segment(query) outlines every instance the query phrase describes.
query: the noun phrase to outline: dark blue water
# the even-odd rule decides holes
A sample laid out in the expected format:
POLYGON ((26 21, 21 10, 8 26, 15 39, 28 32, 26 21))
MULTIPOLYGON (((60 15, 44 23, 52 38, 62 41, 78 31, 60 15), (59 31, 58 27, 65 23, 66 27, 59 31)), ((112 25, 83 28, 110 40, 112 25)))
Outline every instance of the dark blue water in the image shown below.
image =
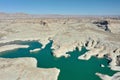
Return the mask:
POLYGON ((94 74, 97 72, 99 72, 104 74, 113 75, 115 72, 111 70, 107 67, 108 65, 108 60, 104 58, 100 59, 95 58, 97 57, 92 57, 91 59, 87 61, 83 60, 79 60, 77 59, 78 57, 79 56, 85 53, 87 50, 83 47, 81 51, 80 51, 76 48, 77 49, 71 52, 66 53, 71 55, 71 57, 67 58, 62 57, 60 58, 56 58, 52 56, 52 51, 51 47, 52 45, 52 41, 49 41, 51 42, 47 44, 45 48, 40 51, 39 51, 35 53, 30 53, 29 50, 37 48, 40 48, 42 45, 40 43, 36 42, 24 42, 26 43, 22 42, 21 44, 26 44, 31 46, 27 49, 22 48, 14 50, 2 52, 2 56, 1 54, 0 57, 9 58, 27 57, 32 57, 36 58, 38 62, 37 66, 43 68, 51 68, 56 67, 60 69, 60 74, 58 78, 58 80, 99 80, 101 79, 94 74), (104 64, 105 66, 104 68, 100 67, 101 64, 104 64))

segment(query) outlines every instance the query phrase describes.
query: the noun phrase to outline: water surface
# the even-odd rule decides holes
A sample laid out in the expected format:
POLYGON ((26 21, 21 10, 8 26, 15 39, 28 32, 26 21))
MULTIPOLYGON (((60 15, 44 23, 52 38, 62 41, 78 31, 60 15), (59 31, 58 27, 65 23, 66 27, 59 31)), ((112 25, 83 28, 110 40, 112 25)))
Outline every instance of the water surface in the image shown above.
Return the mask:
POLYGON ((37 66, 43 68, 51 68, 55 67, 60 69, 60 74, 58 78, 58 80, 100 80, 100 78, 94 74, 97 72, 99 72, 104 74, 113 75, 115 72, 111 70, 107 67, 108 65, 108 60, 104 58, 100 59, 98 59, 95 57, 93 57, 89 60, 88 61, 84 60, 78 60, 78 56, 84 54, 87 50, 83 47, 81 51, 80 51, 76 48, 77 49, 71 52, 66 53, 71 55, 71 57, 67 58, 63 57, 59 58, 56 58, 52 56, 52 51, 51 47, 52 45, 52 41, 49 41, 51 42, 47 44, 45 48, 39 51, 34 53, 30 53, 29 50, 36 48, 40 48, 41 46, 42 45, 37 42, 32 42, 20 43, 23 44, 28 44, 30 47, 27 49, 21 48, 14 50, 2 52, 2 56, 1 54, 0 57, 9 58, 27 57, 32 57, 36 58, 38 62, 37 66), (104 64, 105 66, 104 68, 100 67, 101 64, 104 64))

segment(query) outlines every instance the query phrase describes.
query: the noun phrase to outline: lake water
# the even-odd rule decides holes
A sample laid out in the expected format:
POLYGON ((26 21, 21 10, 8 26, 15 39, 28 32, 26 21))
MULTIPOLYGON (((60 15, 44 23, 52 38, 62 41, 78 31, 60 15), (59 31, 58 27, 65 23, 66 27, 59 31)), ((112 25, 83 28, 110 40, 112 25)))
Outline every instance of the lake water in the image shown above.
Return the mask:
POLYGON ((108 66, 108 60, 104 58, 100 59, 96 58, 97 57, 92 57, 91 59, 87 61, 83 60, 78 60, 78 56, 84 54, 87 50, 83 47, 81 51, 80 51, 77 49, 71 52, 66 53, 71 55, 71 57, 67 58, 62 57, 60 58, 56 58, 52 56, 52 51, 51 47, 52 45, 52 41, 49 41, 51 42, 47 44, 45 48, 39 51, 34 53, 30 53, 29 50, 37 48, 40 48, 42 45, 40 43, 36 42, 22 42, 19 44, 26 44, 30 45, 30 47, 26 49, 22 48, 14 50, 2 52, 2 56, 1 54, 0 57, 9 58, 27 57, 32 57, 36 58, 38 62, 37 66, 41 68, 51 68, 55 67, 60 69, 60 73, 58 79, 59 80, 100 80, 100 78, 94 74, 97 72, 99 72, 105 74, 112 75, 116 72, 109 69, 111 68, 106 67, 108 66), (102 64, 106 65, 105 66, 104 68, 99 66, 102 64))

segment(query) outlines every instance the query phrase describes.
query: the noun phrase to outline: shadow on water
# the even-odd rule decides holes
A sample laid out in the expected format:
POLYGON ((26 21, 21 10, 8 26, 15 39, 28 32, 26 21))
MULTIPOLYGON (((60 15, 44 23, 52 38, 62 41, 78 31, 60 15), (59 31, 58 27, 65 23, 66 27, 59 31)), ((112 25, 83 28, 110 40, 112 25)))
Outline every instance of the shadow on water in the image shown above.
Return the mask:
MULTIPOLYGON (((41 46, 42 45, 37 42, 31 42, 27 44, 31 46, 27 49, 24 49, 22 48, 10 51, 3 52, 1 56, 0 54, 0 57, 9 58, 27 57, 32 57, 36 58, 38 62, 37 66, 43 68, 51 68, 55 67, 60 69, 60 74, 58 80, 99 80, 101 79, 94 74, 97 72, 99 72, 104 74, 113 75, 115 72, 111 70, 107 67, 108 65, 108 60, 104 58, 100 59, 95 58, 97 57, 92 57, 91 59, 87 61, 83 60, 78 60, 78 56, 82 55, 83 54, 87 51, 84 46, 83 48, 82 46, 82 50, 80 51, 76 48, 77 49, 71 52, 66 53, 72 55, 68 58, 63 57, 59 58, 57 58, 53 57, 51 53, 52 53, 52 49, 51 48, 53 41, 50 41, 46 46, 46 47, 38 52, 34 53, 30 53, 29 50, 36 48, 41 47, 41 46), (100 67, 101 64, 104 64, 105 66, 104 68, 100 67)), ((26 44, 25 42, 24 44, 26 44)))

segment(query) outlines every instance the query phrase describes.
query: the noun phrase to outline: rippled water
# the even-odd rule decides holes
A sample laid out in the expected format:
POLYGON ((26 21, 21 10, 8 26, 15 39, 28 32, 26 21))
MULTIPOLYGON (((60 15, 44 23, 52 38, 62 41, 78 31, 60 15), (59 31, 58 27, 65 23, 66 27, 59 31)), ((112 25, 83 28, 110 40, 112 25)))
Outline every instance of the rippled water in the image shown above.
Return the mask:
POLYGON ((83 47, 81 51, 80 51, 77 49, 71 52, 66 53, 71 55, 72 56, 68 58, 60 57, 62 58, 57 58, 53 57, 51 51, 52 53, 51 45, 52 47, 52 41, 49 41, 51 42, 47 44, 45 48, 40 51, 34 53, 30 53, 29 50, 36 48, 38 48, 42 46, 42 45, 37 42, 24 42, 20 44, 27 44, 31 46, 27 49, 22 48, 14 50, 3 52, 1 56, 0 54, 0 57, 9 58, 27 57, 32 57, 36 58, 38 62, 37 66, 43 68, 51 68, 56 67, 60 69, 60 74, 58 78, 58 80, 99 80, 101 79, 94 74, 97 72, 99 72, 104 74, 113 75, 115 72, 111 70, 107 67, 108 65, 108 60, 104 58, 100 59, 95 58, 97 57, 92 57, 91 59, 87 61, 83 60, 79 60, 77 59, 79 55, 80 55, 84 54, 87 50, 83 47), (101 64, 104 64, 105 66, 104 68, 100 67, 101 64))

